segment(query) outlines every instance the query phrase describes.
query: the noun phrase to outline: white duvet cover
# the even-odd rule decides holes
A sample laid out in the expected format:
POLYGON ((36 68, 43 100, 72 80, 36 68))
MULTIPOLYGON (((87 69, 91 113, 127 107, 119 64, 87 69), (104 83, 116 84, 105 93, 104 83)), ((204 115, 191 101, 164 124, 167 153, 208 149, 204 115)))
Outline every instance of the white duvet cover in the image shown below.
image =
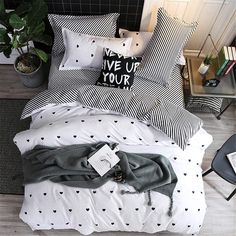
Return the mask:
POLYGON ((86 189, 70 187, 48 181, 35 184, 29 184, 25 186, 25 193, 24 202, 19 217, 34 230, 47 229, 74 229, 83 234, 88 235, 95 231, 131 231, 152 233, 165 230, 191 234, 198 233, 203 223, 206 207, 201 171, 201 164, 205 149, 212 143, 212 138, 205 130, 201 129, 192 137, 184 151, 162 132, 143 122, 110 112, 87 108, 76 102, 65 105, 52 105, 38 111, 32 118, 31 128, 16 135, 14 141, 22 153, 32 149, 37 145, 54 146, 61 146, 75 144, 92 143, 102 141, 119 143, 120 150, 135 153, 154 153, 161 154, 169 159, 177 176, 178 181, 173 194, 173 208, 171 217, 167 214, 170 204, 170 199, 166 196, 157 192, 151 192, 152 205, 148 206, 148 193, 132 194, 121 194, 121 190, 134 191, 133 187, 111 181, 97 189, 86 189))

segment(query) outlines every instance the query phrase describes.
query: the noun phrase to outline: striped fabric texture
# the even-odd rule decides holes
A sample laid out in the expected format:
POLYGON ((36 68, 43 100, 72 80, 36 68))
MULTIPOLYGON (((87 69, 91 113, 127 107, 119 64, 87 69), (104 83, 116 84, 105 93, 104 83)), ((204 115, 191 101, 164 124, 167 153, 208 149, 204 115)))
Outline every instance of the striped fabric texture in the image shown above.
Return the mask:
POLYGON ((223 103, 223 98, 211 97, 195 97, 189 96, 187 99, 186 105, 186 109, 189 111, 194 112, 209 112, 218 113, 221 111, 222 101, 223 103))
POLYGON ((62 32, 62 27, 73 31, 77 33, 89 34, 91 35, 107 37, 114 37, 116 30, 116 24, 119 14, 117 13, 112 13, 104 15, 84 16, 78 16, 64 15, 48 14, 48 18, 53 30, 54 34, 54 42, 52 50, 52 54, 57 55, 64 52, 65 48, 64 46, 62 32))
POLYGON ((153 36, 148 44, 143 56, 142 62, 140 66, 136 72, 136 75, 153 81, 167 87, 169 84, 170 76, 184 46, 192 34, 195 30, 197 26, 196 22, 189 24, 187 24, 177 19, 170 17, 167 12, 163 8, 159 8, 157 15, 157 23, 154 29, 153 36))
POLYGON ((179 65, 175 65, 170 77, 170 83, 169 87, 164 87, 161 85, 149 80, 136 76, 135 76, 134 80, 133 89, 134 93, 140 96, 146 96, 146 95, 154 97, 158 99, 161 99, 183 108, 185 107, 184 103, 183 82, 180 72, 180 68, 179 65))
POLYGON ((131 91, 92 85, 86 85, 88 86, 76 87, 72 89, 52 90, 48 90, 41 93, 29 102, 27 104, 22 114, 22 118, 25 118, 31 115, 50 104, 53 105, 73 102, 77 101, 86 106, 99 109, 117 112, 126 116, 129 117, 135 118, 141 121, 145 121, 164 132, 169 137, 174 140, 173 145, 178 144, 183 150, 186 146, 188 141, 202 126, 202 121, 197 117, 185 110, 181 108, 163 100, 159 100, 148 96, 135 96, 131 91))
MULTIPOLYGON (((149 80, 136 76, 134 77, 133 91, 136 95, 145 96, 150 96, 170 102, 177 106, 184 107, 184 100, 182 82, 182 78, 180 73, 180 69, 178 65, 175 65, 171 75, 171 81, 169 87, 164 87, 149 80)), ((62 54, 57 56, 52 55, 50 71, 48 88, 51 89, 63 89, 61 88, 67 89, 72 88, 77 86, 90 85, 94 85, 99 77, 101 73, 99 71, 85 70, 86 69, 80 70, 66 70, 60 71, 59 66, 63 56, 62 54)))

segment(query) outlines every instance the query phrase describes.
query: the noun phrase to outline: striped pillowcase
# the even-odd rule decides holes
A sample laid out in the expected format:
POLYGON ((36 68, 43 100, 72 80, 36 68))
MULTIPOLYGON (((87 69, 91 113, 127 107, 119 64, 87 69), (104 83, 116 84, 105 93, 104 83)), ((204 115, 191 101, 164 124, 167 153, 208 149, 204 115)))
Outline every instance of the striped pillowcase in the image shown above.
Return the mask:
POLYGON ((113 13, 104 15, 86 16, 76 16, 64 15, 48 14, 48 18, 53 30, 54 34, 54 42, 52 50, 52 54, 57 55, 64 52, 65 48, 63 43, 62 28, 65 28, 73 31, 77 33, 90 34, 90 35, 108 37, 114 37, 116 30, 116 24, 119 14, 117 13, 113 13))
POLYGON ((23 119, 29 117, 50 104, 56 105, 57 104, 71 103, 76 101, 86 106, 103 110, 116 112, 128 117, 132 117, 141 121, 145 121, 163 132, 174 141, 172 145, 177 144, 183 149, 185 148, 189 140, 202 126, 202 121, 196 116, 186 110, 166 101, 154 98, 154 97, 139 95, 134 95, 132 91, 121 89, 90 85, 86 85, 81 87, 76 86, 68 89, 60 89, 46 90, 29 101, 25 107, 21 117, 23 119))
POLYGON ((191 112, 211 112, 217 114, 221 111, 222 104, 223 102, 223 98, 213 97, 195 97, 189 96, 187 99, 186 105, 186 109, 191 112))
POLYGON ((168 87, 169 85, 170 76, 184 46, 192 34, 195 30, 197 26, 196 22, 189 24, 187 24, 177 19, 170 17, 167 12, 163 8, 159 8, 157 15, 157 23, 154 30, 153 35, 144 53, 141 65, 138 69, 135 74, 141 77, 163 85, 163 86, 168 87))

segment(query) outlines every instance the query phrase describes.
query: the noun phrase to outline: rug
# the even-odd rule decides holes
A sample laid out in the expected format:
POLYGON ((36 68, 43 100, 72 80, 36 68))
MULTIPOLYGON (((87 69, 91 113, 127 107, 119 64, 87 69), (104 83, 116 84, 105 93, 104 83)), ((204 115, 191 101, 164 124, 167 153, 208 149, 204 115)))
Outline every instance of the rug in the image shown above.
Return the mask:
POLYGON ((28 129, 30 123, 30 119, 20 120, 21 113, 25 105, 28 100, 10 100, 0 99, 0 193, 5 194, 23 194, 23 185, 22 187, 23 179, 22 164, 19 150, 13 142, 13 138, 17 132, 28 129))

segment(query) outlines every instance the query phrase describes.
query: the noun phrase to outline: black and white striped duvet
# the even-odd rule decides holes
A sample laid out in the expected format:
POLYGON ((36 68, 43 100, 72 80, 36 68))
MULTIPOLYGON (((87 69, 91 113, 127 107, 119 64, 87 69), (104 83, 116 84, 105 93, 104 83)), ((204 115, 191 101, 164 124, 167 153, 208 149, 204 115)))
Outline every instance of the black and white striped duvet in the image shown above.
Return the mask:
POLYGON ((92 85, 85 85, 85 86, 68 89, 54 90, 50 90, 43 92, 30 101, 26 106, 22 114, 22 118, 29 116, 40 110, 44 109, 48 106, 66 103, 79 102, 86 106, 103 110, 117 112, 128 117, 136 118, 141 121, 146 121, 151 125, 159 129, 174 141, 178 145, 183 149, 186 147, 188 140, 202 127, 202 121, 197 117, 182 108, 181 108, 161 99, 157 99, 153 97, 142 95, 135 95, 130 91, 113 88, 104 87, 92 85))

